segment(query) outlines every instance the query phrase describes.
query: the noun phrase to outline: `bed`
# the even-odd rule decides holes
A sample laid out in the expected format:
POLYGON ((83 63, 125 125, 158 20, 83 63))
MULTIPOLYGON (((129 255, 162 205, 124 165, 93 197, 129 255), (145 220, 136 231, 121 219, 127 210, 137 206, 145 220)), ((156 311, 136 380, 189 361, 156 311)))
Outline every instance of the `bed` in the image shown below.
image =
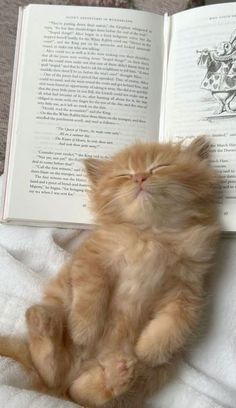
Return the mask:
MULTIPOLYGON (((212 292, 204 318, 202 331, 191 344, 187 353, 174 380, 147 404, 151 408, 236 408, 236 402, 236 238, 222 238, 217 256, 216 266, 212 271, 212 292)), ((67 258, 75 246, 79 245, 86 235, 86 231, 82 232, 70 229, 44 228, 7 225, 0 224, 0 311, 0 334, 14 334, 24 335, 25 331, 24 311, 33 303, 39 301, 42 288, 47 279, 55 274, 60 266, 67 258)), ((18 364, 9 358, 0 357, 0 408, 71 408, 79 405, 40 394, 29 390, 29 385, 26 374, 18 364)))

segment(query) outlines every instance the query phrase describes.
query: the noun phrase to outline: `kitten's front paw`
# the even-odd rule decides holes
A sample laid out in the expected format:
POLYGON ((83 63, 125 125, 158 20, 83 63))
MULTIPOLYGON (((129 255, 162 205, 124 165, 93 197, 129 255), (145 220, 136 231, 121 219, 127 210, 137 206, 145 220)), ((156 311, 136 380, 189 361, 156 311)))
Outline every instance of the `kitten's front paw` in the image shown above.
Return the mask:
POLYGON ((39 305, 34 305, 27 309, 26 314, 26 321, 29 332, 29 334, 34 336, 49 337, 53 337, 60 338, 62 335, 63 326, 61 316, 54 308, 49 306, 38 304, 39 305))
POLYGON ((169 359, 169 357, 168 353, 164 352, 164 349, 162 349, 161 345, 157 343, 153 345, 153 341, 147 337, 141 336, 137 344, 135 349, 136 355, 140 361, 151 367, 154 367, 167 363, 169 359))

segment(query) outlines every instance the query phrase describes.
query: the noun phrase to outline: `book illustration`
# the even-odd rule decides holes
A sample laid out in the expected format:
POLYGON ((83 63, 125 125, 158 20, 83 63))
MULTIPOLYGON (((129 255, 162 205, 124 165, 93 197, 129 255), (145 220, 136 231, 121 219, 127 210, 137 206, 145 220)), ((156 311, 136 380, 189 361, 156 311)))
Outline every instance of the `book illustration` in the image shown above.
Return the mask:
POLYGON ((232 107, 232 102, 234 101, 236 94, 236 30, 234 30, 229 41, 224 41, 219 44, 216 49, 204 49, 201 51, 197 51, 200 55, 197 62, 198 66, 206 68, 207 71, 201 84, 200 88, 209 91, 218 104, 218 108, 213 114, 218 116, 223 113, 232 115, 236 115, 236 105, 232 107))

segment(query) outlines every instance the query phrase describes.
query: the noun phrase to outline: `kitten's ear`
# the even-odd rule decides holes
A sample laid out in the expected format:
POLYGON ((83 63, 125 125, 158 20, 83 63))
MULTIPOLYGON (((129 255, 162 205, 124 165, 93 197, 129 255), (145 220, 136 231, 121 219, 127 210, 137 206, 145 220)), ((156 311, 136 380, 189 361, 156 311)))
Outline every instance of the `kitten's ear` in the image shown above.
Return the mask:
POLYGON ((195 138, 191 143, 186 149, 188 151, 194 153, 201 159, 205 160, 209 158, 210 152, 210 144, 208 140, 203 136, 198 136, 200 137, 195 138))
POLYGON ((84 159, 83 161, 89 180, 94 184, 96 184, 99 179, 104 173, 107 162, 106 160, 94 159, 95 158, 91 158, 87 159, 84 159))

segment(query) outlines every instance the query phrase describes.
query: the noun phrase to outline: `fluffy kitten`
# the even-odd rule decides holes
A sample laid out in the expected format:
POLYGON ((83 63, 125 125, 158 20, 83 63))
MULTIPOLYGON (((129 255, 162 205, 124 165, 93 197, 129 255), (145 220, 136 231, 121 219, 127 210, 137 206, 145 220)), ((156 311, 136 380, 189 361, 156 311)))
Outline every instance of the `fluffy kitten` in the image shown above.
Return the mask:
POLYGON ((185 345, 198 324, 204 303, 206 274, 212 262, 219 234, 215 198, 217 176, 208 163, 208 144, 204 138, 197 138, 187 147, 177 144, 137 144, 123 150, 108 160, 85 159, 85 167, 91 183, 90 200, 98 225, 54 279, 47 284, 41 304, 32 306, 25 312, 29 335, 26 343, 13 339, 0 338, 0 353, 14 358, 21 362, 34 376, 37 387, 90 407, 141 407, 145 398, 162 385, 169 377, 178 355, 185 345))

